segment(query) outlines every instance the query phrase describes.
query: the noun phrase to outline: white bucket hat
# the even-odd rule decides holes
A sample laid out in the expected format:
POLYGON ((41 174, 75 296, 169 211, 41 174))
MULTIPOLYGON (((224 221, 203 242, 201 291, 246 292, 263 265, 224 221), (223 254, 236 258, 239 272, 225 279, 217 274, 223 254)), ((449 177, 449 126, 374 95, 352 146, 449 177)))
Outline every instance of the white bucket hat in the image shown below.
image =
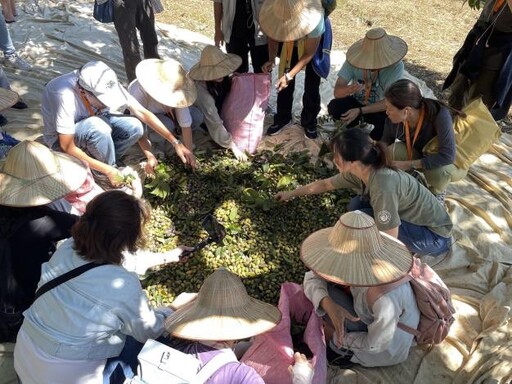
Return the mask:
POLYGON ((91 93, 101 101, 104 105, 113 110, 117 110, 121 107, 127 104, 129 96, 128 92, 121 86, 115 72, 103 62, 99 61, 92 61, 85 64, 79 71, 79 85, 87 91, 91 93))

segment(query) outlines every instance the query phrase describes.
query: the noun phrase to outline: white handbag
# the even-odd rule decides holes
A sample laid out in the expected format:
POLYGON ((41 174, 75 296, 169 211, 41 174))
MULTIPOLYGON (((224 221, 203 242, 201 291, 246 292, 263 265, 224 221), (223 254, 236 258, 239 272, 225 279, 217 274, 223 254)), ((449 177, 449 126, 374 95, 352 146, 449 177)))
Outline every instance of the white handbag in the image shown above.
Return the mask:
POLYGON ((220 368, 228 363, 237 361, 236 357, 232 351, 224 351, 216 355, 201 368, 201 362, 193 356, 184 353, 154 340, 148 340, 141 351, 138 356, 139 364, 137 376, 124 384, 158 384, 162 383, 171 384, 203 384, 220 368))

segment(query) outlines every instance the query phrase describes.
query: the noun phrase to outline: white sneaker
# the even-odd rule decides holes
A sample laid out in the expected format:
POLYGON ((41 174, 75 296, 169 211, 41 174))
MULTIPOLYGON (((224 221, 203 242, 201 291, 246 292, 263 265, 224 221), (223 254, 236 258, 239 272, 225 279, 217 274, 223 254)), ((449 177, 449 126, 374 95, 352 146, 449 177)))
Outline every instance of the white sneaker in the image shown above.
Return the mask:
POLYGON ((7 55, 4 57, 3 64, 7 67, 16 68, 22 70, 27 70, 27 71, 32 69, 32 65, 30 64, 20 57, 19 57, 17 53, 15 53, 11 55, 7 55))

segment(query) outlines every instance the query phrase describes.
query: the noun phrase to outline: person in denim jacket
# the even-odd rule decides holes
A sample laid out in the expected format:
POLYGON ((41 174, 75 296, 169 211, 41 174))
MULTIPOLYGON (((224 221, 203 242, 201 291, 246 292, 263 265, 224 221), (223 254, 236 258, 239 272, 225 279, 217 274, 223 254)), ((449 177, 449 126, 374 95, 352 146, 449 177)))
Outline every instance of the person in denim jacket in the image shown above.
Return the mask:
MULTIPOLYGON (((153 308, 149 303, 136 274, 123 267, 124 251, 134 253, 143 242, 143 228, 149 217, 149 208, 143 201, 119 191, 109 191, 98 196, 89 203, 86 211, 72 230, 72 237, 63 243, 48 262, 43 264, 39 287, 60 275, 90 262, 105 263, 57 286, 40 296, 24 314, 25 319, 18 335, 14 356, 16 372, 24 384, 37 383, 98 383, 103 381, 103 372, 107 359, 118 356, 123 349, 127 336, 144 343, 149 338, 159 337, 163 331, 165 317, 172 312, 169 308, 153 308)), ((163 256, 163 262, 178 260, 185 247, 179 247, 163 256)))

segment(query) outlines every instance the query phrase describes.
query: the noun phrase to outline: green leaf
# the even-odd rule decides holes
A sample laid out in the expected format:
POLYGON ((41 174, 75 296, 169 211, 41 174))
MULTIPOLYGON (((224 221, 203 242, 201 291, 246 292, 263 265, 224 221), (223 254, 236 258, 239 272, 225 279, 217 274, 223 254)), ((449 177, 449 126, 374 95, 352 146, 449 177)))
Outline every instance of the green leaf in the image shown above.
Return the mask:
POLYGON ((289 187, 294 181, 294 180, 291 176, 287 175, 285 175, 280 178, 277 184, 277 188, 280 189, 285 189, 289 187))

